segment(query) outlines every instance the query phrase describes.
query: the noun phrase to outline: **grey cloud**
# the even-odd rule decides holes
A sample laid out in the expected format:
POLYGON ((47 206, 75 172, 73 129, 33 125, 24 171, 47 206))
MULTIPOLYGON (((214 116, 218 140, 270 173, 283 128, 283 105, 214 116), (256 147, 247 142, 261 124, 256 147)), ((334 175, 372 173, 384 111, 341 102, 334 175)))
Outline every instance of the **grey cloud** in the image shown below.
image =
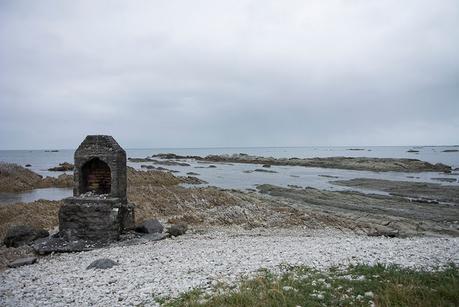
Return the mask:
POLYGON ((238 1, 1 1, 0 9, 0 149, 16 148, 75 147, 86 133, 112 133, 125 147, 149 147, 346 145, 458 144, 459 125, 459 3, 453 0, 389 1, 247 1, 238 1))

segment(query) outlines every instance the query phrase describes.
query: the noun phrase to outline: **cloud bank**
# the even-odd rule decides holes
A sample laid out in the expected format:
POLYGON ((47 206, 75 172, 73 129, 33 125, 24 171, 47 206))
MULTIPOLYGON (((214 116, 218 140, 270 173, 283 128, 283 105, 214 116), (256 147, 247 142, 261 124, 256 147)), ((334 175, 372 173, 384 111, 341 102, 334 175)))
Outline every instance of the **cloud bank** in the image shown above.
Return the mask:
POLYGON ((284 146, 321 145, 374 145, 459 144, 459 2, 455 0, 370 1, 366 0, 253 1, 21 1, 0 1, 0 149, 27 148, 75 148, 86 134, 112 134, 124 147, 284 146))

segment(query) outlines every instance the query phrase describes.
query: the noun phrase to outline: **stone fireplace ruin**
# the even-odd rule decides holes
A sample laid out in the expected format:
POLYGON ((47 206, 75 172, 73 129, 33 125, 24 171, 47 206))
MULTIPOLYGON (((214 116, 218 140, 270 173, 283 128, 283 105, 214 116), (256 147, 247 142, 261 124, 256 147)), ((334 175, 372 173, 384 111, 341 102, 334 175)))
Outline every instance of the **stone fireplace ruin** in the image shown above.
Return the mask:
POLYGON ((113 137, 105 135, 88 135, 75 152, 74 163, 74 182, 73 197, 66 198, 59 212, 59 222, 60 234, 68 240, 75 240, 79 239, 101 241, 118 239, 120 234, 125 230, 133 228, 134 224, 134 206, 127 203, 127 180, 126 153, 113 137))
POLYGON ((104 162, 98 158, 94 158, 85 163, 80 171, 82 178, 80 181, 82 185, 80 190, 84 193, 91 191, 97 194, 109 194, 111 191, 111 171, 109 166, 104 162))

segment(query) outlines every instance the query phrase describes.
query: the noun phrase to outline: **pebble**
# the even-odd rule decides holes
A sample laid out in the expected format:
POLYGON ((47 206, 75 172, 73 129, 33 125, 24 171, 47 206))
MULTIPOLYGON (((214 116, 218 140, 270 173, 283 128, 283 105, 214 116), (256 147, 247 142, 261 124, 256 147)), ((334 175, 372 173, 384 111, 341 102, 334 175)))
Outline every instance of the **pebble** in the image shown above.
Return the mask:
POLYGON ((41 258, 38 264, 0 271, 0 306, 48 306, 52 305, 79 306, 122 306, 140 304, 147 306, 157 306, 153 297, 176 296, 195 287, 207 287, 210 281, 236 282, 240 277, 252 274, 261 268, 280 270, 278 265, 285 264, 297 265, 301 264, 319 269, 326 269, 333 266, 346 267, 351 264, 365 263, 370 265, 378 263, 387 264, 392 263, 405 267, 431 269, 451 262, 459 264, 459 238, 418 237, 405 239, 397 238, 371 237, 329 230, 279 229, 258 229, 246 230, 230 228, 210 230, 204 234, 186 234, 173 240, 152 241, 130 246, 114 245, 110 247, 86 252, 63 254, 41 258), (98 258, 109 258, 120 264, 108 270, 85 270, 89 264, 98 258))

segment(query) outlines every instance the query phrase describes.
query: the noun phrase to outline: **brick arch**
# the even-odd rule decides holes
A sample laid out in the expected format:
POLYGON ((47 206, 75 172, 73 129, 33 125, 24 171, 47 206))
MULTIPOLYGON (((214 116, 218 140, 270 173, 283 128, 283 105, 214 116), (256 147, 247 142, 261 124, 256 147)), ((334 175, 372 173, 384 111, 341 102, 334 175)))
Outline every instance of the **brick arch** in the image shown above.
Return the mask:
POLYGON ((99 158, 94 158, 84 163, 81 169, 82 173, 82 194, 90 191, 99 194, 111 194, 111 180, 112 182, 110 166, 99 158))

